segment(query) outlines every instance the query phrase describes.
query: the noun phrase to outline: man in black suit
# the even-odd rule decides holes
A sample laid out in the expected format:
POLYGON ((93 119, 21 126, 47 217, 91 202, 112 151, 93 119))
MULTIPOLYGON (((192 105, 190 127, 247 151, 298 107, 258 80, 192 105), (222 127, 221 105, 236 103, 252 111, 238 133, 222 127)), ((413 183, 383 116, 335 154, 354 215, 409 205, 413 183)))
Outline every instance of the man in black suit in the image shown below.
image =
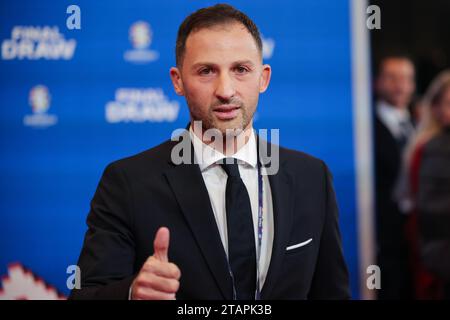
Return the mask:
POLYGON ((82 282, 81 289, 72 291, 71 299, 349 299, 348 271, 343 256, 338 221, 338 211, 329 171, 323 162, 305 154, 265 143, 252 129, 252 121, 260 93, 265 91, 270 81, 271 67, 262 63, 262 42, 257 27, 245 14, 227 5, 216 5, 198 11, 187 17, 179 29, 176 47, 177 67, 169 70, 176 93, 185 96, 191 115, 191 125, 176 138, 137 155, 110 164, 105 170, 91 204, 91 210, 87 220, 88 228, 79 261, 82 282))
POLYGON ((402 161, 404 149, 414 129, 408 108, 415 90, 415 73, 414 66, 410 58, 402 55, 385 56, 380 62, 375 85, 377 100, 375 108, 375 162, 377 234, 378 244, 378 263, 381 270, 381 289, 378 294, 378 299, 403 299, 412 297, 412 281, 408 255, 408 249, 405 234, 406 215, 408 208, 401 203, 395 193, 402 166, 402 161))

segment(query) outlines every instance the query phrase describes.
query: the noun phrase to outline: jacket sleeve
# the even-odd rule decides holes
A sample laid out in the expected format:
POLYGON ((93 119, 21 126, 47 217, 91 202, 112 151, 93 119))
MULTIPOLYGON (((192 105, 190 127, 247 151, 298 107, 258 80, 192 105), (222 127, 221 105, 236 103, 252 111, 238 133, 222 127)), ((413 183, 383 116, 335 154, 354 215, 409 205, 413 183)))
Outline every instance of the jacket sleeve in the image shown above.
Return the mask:
POLYGON ((335 194, 332 183, 332 177, 327 167, 323 162, 324 172, 324 181, 326 193, 326 210, 321 238, 318 258, 312 283, 308 298, 311 299, 349 299, 350 295, 348 270, 343 256, 342 243, 338 220, 338 209, 335 194))
POLYGON ((135 256, 134 241, 132 229, 133 223, 131 214, 132 210, 131 194, 125 174, 117 165, 117 163, 113 163, 106 168, 103 174, 91 203, 90 211, 87 220, 88 229, 86 233, 78 264, 81 274, 81 288, 72 290, 69 299, 128 299, 129 288, 134 278, 133 272, 135 256))

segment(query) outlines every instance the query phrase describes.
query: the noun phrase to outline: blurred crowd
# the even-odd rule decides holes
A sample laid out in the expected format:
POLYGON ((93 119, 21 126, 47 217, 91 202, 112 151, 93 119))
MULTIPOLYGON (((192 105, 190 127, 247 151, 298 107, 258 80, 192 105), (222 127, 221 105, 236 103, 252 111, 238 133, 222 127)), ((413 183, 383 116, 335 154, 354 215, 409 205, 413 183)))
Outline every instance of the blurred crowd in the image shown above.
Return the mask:
POLYGON ((424 95, 418 96, 416 92, 416 73, 414 61, 406 55, 385 55, 381 58, 375 70, 374 87, 374 116, 376 207, 377 241, 377 261, 381 271, 381 288, 378 292, 378 299, 450 299, 450 70, 444 70, 433 79, 424 95))

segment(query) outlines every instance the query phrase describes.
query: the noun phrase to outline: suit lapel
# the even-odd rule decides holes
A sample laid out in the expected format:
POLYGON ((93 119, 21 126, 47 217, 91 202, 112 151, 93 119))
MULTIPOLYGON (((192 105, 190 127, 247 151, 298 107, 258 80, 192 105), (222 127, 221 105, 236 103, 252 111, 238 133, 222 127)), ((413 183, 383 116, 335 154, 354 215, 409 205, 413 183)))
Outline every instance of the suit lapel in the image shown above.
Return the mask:
POLYGON ((270 185, 273 205, 274 227, 274 236, 271 259, 267 275, 261 293, 261 299, 270 299, 270 294, 274 287, 281 272, 281 268, 287 245, 291 231, 293 218, 292 206, 293 204, 293 197, 292 193, 293 187, 291 178, 288 172, 283 168, 281 163, 277 174, 268 176, 270 185))
MULTIPOLYGON (((205 185, 198 164, 183 164, 176 165, 165 173, 169 183, 181 208, 186 220, 210 270, 214 277, 225 299, 232 299, 232 283, 229 273, 227 259, 219 233, 212 209, 208 192, 205 185)), ((191 154, 193 159, 194 153, 193 148, 191 143, 191 154)), ((190 140, 188 132, 184 137, 190 140)))

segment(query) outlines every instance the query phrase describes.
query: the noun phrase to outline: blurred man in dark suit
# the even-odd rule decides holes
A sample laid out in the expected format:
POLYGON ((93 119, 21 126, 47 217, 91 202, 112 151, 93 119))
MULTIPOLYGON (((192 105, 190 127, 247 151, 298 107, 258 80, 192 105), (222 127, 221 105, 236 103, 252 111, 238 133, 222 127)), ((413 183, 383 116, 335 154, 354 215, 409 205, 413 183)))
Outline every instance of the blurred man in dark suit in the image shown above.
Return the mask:
POLYGON ((388 56, 380 61, 375 82, 375 88, 377 101, 375 107, 375 153, 376 207, 378 251, 378 261, 381 271, 381 289, 378 294, 379 299, 402 299, 411 297, 411 276, 408 264, 407 245, 405 238, 404 226, 406 219, 405 213, 407 208, 402 208, 400 203, 395 200, 394 192, 400 173, 403 153, 406 145, 414 130, 413 123, 408 108, 415 91, 415 70, 412 60, 405 56, 388 56))

